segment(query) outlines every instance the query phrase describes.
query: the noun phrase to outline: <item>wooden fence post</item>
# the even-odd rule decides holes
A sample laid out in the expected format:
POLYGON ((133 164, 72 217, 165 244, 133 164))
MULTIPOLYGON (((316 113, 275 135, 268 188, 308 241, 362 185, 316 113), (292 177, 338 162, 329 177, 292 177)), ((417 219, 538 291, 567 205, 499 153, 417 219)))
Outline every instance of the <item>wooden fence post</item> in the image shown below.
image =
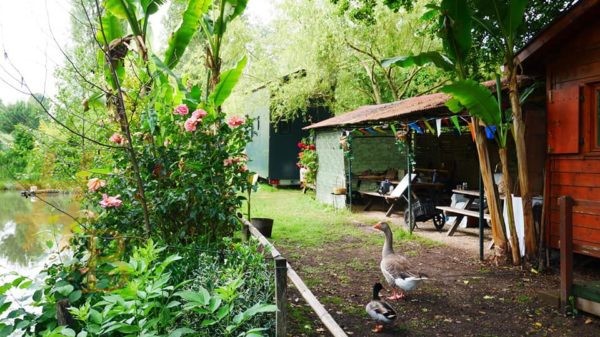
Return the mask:
POLYGON ((275 260, 276 299, 276 303, 278 311, 276 313, 276 337, 286 337, 287 317, 287 260, 280 256, 276 256, 275 260))
POLYGON ((242 238, 244 242, 250 241, 249 240, 251 235, 249 226, 246 222, 242 222, 242 238))
MULTIPOLYGON (((572 295, 573 277, 573 243, 572 220, 572 215, 573 199, 568 196, 559 196, 560 218, 560 241, 559 245, 560 249, 560 303, 562 312, 565 313, 569 312, 569 300, 572 295)), ((572 310, 576 308, 570 308, 572 310)))

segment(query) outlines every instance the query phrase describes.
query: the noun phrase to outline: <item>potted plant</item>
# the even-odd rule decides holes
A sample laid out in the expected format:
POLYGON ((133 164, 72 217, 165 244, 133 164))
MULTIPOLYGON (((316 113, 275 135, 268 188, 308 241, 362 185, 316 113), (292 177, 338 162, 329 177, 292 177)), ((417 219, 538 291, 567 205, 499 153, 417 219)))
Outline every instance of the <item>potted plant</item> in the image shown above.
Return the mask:
POLYGON ((271 237, 273 223, 273 219, 269 218, 251 218, 251 196, 253 191, 257 191, 258 185, 258 175, 259 174, 255 173, 248 176, 248 184, 247 191, 248 195, 247 200, 247 218, 250 219, 251 224, 262 234, 266 237, 271 237))

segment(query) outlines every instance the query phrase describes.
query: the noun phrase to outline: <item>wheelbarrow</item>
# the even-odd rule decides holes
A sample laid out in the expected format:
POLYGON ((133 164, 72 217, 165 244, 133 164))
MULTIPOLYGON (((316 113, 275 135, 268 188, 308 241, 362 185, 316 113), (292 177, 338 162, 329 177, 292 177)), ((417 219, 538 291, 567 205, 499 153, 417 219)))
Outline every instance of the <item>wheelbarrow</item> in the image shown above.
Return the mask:
POLYGON ((445 218, 442 211, 436 208, 436 204, 432 201, 427 201, 415 200, 411 206, 411 211, 407 206, 404 212, 404 220, 406 225, 409 226, 411 218, 414 218, 415 228, 417 222, 425 222, 431 219, 435 227, 439 232, 443 229, 445 222, 445 218))

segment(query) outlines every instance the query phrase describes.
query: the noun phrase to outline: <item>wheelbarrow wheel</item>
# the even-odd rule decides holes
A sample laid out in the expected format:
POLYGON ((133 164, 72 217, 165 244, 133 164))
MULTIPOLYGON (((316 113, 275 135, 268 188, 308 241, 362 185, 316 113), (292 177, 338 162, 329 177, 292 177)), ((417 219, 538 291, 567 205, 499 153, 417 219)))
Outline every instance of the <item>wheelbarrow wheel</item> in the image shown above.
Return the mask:
POLYGON ((437 213, 439 214, 434 215, 432 219, 434 225, 437 230, 440 231, 442 230, 445 224, 444 217, 442 213, 437 213))
POLYGON ((411 219, 412 213, 408 207, 404 210, 404 218, 405 226, 408 228, 410 228, 411 219))

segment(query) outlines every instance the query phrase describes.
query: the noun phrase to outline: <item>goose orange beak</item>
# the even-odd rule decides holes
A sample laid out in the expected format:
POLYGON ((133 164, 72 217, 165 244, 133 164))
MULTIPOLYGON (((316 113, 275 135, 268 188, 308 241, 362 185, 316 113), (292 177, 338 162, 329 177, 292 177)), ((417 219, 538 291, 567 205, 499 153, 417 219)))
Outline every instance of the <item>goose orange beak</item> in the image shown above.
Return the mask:
POLYGON ((377 223, 372 227, 375 229, 381 230, 381 222, 379 222, 377 223))

